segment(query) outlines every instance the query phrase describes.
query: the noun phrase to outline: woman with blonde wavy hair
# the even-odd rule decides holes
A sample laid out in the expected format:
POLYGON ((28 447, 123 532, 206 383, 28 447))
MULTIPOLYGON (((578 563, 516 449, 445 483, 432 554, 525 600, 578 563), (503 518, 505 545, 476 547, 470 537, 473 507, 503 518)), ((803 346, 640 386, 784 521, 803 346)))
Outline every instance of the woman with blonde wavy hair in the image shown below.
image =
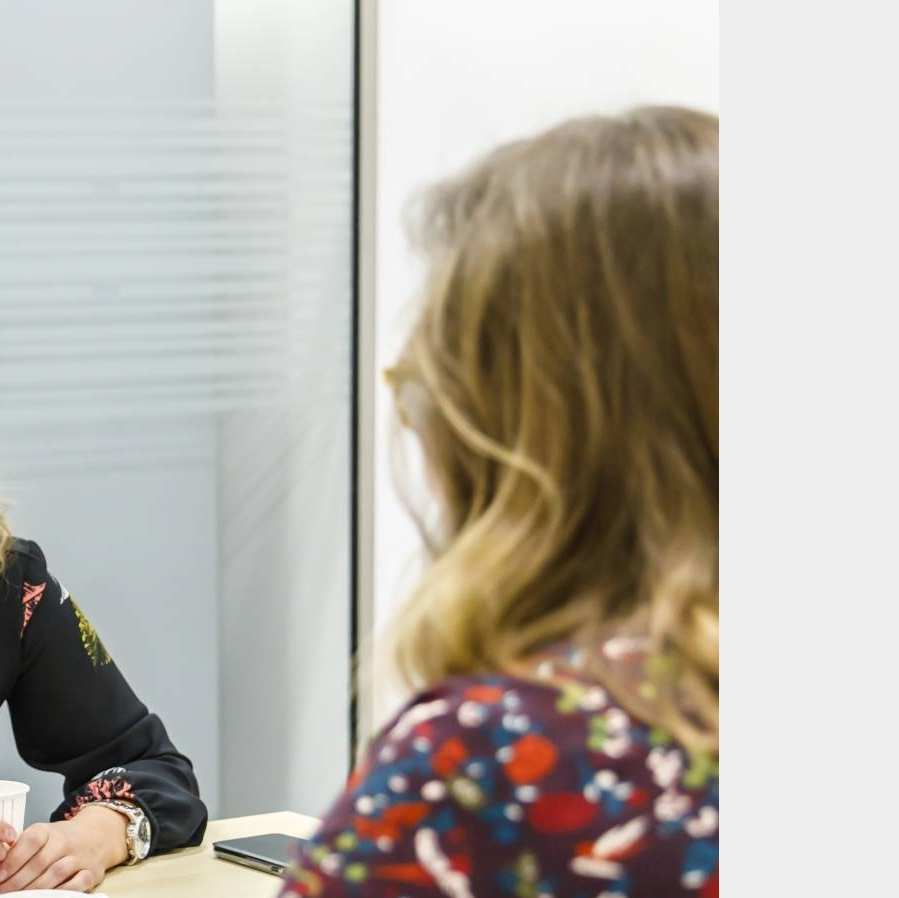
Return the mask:
POLYGON ((425 533, 432 563, 397 621, 396 660, 417 695, 377 739, 311 846, 300 856, 285 892, 319 896, 540 896, 544 898, 648 898, 718 895, 718 606, 717 541, 718 427, 718 124, 713 116, 678 108, 642 108, 625 115, 574 120, 535 138, 501 147, 469 171, 429 192, 418 228, 430 263, 420 315, 399 361, 390 374, 401 417, 420 440, 440 521, 425 533))

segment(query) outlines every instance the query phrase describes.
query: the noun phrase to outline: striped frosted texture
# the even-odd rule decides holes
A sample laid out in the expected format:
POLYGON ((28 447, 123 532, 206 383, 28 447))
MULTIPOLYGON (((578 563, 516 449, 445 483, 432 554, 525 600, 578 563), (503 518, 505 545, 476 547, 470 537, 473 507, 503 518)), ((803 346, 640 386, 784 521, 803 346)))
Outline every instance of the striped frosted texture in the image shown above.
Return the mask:
MULTIPOLYGON (((18 532, 41 541, 57 575, 86 608, 141 698, 163 717, 179 747, 192 757, 213 817, 277 809, 318 810, 344 778, 347 746, 350 506, 349 457, 353 175, 352 4, 349 0, 196 0, 161 5, 140 0, 81 0, 71 7, 44 0, 0 0, 0 261, 0 489, 18 532)), ((30 814, 45 816, 59 800, 61 782, 18 765, 6 724, 0 720, 0 754, 12 774, 34 785, 30 814)))
POLYGON ((68 110, 23 110, 0 106, 0 300, 3 312, 3 370, 5 423, 43 421, 50 415, 78 419, 195 413, 212 414, 282 402, 294 381, 308 377, 324 349, 348 355, 333 327, 320 331, 324 309, 312 299, 335 286, 348 289, 350 271, 334 269, 335 247, 346 245, 349 222, 351 121, 327 108, 305 110, 302 131, 293 132, 284 110, 252 106, 220 112, 205 103, 179 106, 68 110))

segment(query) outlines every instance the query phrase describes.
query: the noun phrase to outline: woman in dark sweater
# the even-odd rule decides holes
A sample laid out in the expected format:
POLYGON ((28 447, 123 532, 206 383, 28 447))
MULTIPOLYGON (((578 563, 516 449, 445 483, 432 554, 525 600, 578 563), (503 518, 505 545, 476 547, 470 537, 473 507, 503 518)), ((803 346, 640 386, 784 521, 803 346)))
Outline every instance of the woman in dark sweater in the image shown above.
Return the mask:
POLYGON ((10 538, 5 522, 0 517, 0 702, 9 701, 16 742, 23 759, 35 768, 63 774, 65 796, 47 824, 34 824, 19 835, 7 824, 0 823, 0 893, 29 888, 88 890, 100 884, 107 870, 122 863, 135 863, 152 854, 200 843, 208 820, 190 761, 173 746, 160 719, 139 701, 110 657, 91 624, 64 586, 49 573, 42 551, 35 543, 10 538))

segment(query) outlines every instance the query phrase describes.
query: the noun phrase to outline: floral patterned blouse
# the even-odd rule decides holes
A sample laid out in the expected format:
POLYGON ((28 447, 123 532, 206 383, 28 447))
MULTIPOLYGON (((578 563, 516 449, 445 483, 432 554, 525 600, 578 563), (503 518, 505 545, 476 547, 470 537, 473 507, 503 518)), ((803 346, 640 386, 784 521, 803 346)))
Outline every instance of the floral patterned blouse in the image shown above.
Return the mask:
POLYGON ((503 676, 452 679, 415 699, 377 739, 313 841, 302 847, 281 895, 332 898, 501 898, 679 898, 718 898, 718 770, 715 757, 689 755, 664 732, 631 718, 602 687, 582 676, 548 670, 546 683, 503 676))
POLYGON ((64 775, 64 799, 50 819, 68 818, 86 804, 97 800, 118 799, 138 804, 149 818, 152 833, 151 854, 201 842, 207 818, 190 761, 173 746, 161 721, 139 701, 111 659, 93 626, 68 591, 48 572, 42 550, 31 541, 15 540, 7 554, 5 571, 0 576, 0 704, 8 700, 16 742, 24 761, 35 767, 64 775))

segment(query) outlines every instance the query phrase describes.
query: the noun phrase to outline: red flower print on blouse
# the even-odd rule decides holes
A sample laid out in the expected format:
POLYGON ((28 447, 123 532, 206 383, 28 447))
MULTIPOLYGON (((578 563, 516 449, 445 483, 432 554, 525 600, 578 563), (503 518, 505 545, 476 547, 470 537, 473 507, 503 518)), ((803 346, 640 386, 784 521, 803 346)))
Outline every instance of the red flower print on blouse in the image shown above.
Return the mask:
POLYGON ((429 807, 425 802, 399 804, 388 809, 379 819, 372 819, 364 817, 356 817, 355 822, 356 832, 363 837, 375 841, 380 838, 387 838, 395 842, 399 840, 406 831, 415 827, 429 813, 429 807))
POLYGON ((558 758, 558 752, 554 744, 549 739, 539 734, 531 733, 526 735, 512 745, 512 759, 505 764, 505 772, 510 781, 518 785, 536 782, 544 777, 555 768, 558 758))
POLYGON ((46 586, 46 582, 36 585, 25 583, 23 585, 22 599, 23 609, 23 620, 19 638, 24 635, 25 630, 36 608, 43 596, 46 586))
POLYGON ((469 687, 465 692, 465 697, 470 700, 487 704, 495 704, 501 701, 504 695, 504 689, 498 686, 482 684, 469 687))
POLYGON ((375 864, 372 871, 377 879, 423 886, 433 885, 434 881, 432 876, 419 864, 415 862, 383 864, 375 864))
POLYGON ((450 777, 469 756, 468 751, 460 738, 456 737, 445 741, 433 755, 431 761, 432 767, 436 773, 445 778, 450 777))
POLYGON ((590 802, 581 795, 572 793, 548 794, 538 799, 528 812, 528 819, 537 832, 552 834, 573 832, 585 827, 593 821, 597 814, 597 805, 590 802))

